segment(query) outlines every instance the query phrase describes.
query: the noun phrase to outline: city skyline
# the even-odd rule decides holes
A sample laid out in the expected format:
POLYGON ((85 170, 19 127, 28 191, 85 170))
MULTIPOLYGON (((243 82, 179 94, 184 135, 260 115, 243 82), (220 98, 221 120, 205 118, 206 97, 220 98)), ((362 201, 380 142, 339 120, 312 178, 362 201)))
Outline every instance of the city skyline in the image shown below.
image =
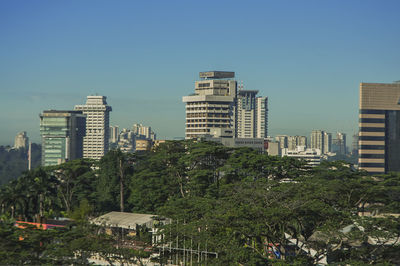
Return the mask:
POLYGON ((0 5, 0 90, 2 94, 0 105, 0 145, 12 144, 16 134, 24 130, 33 142, 40 143, 39 114, 44 110, 70 110, 76 105, 83 104, 87 95, 104 95, 113 109, 109 124, 127 128, 134 123, 148 124, 157 131, 159 138, 183 137, 185 133, 185 107, 180 98, 190 93, 199 72, 214 70, 233 71, 237 73, 236 81, 245 81, 243 89, 252 90, 256 89, 269 98, 269 135, 308 135, 314 129, 322 129, 331 132, 341 131, 350 136, 358 130, 358 110, 359 86, 360 82, 389 83, 400 79, 400 38, 397 33, 400 22, 396 12, 400 6, 399 1, 339 1, 332 3, 316 1, 288 2, 258 2, 204 1, 201 5, 181 1, 125 2, 85 1, 56 2, 48 1, 3 1, 0 5))

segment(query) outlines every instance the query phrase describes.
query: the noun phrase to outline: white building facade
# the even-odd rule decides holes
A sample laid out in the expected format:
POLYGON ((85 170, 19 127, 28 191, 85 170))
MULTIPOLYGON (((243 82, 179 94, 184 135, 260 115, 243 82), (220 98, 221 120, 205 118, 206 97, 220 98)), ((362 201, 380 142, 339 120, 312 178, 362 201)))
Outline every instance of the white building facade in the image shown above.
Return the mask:
POLYGON ((298 146, 296 150, 290 150, 286 148, 282 150, 282 157, 284 156, 291 157, 304 160, 306 161, 308 165, 313 167, 318 165, 321 163, 322 155, 320 150, 318 149, 308 149, 307 150, 305 146, 298 146))
POLYGON ((267 133, 268 127, 268 97, 257 97, 258 90, 240 90, 237 95, 236 122, 236 138, 265 138, 269 135, 267 133))
POLYGON ((184 96, 182 101, 186 103, 186 124, 185 135, 186 139, 201 137, 207 135, 226 138, 242 138, 265 139, 268 134, 268 97, 257 97, 258 90, 241 90, 237 93, 237 81, 234 80, 235 72, 211 71, 209 72, 200 72, 200 76, 201 80, 195 82, 195 93, 189 96, 184 96))
POLYGON ((86 116, 86 136, 84 137, 83 150, 83 157, 86 158, 96 159, 100 159, 108 152, 109 148, 109 114, 112 110, 111 106, 107 105, 106 98, 105 96, 87 96, 87 100, 85 105, 76 105, 74 110, 79 110, 83 112, 86 116))
POLYGON ((200 137, 206 135, 211 135, 216 129, 219 133, 222 129, 226 133, 230 133, 230 137, 235 136, 235 102, 237 90, 237 83, 234 79, 234 72, 209 71, 211 72, 200 72, 200 77, 202 80, 195 82, 195 93, 189 96, 184 96, 182 100, 186 105, 186 121, 185 138, 187 139, 200 137))

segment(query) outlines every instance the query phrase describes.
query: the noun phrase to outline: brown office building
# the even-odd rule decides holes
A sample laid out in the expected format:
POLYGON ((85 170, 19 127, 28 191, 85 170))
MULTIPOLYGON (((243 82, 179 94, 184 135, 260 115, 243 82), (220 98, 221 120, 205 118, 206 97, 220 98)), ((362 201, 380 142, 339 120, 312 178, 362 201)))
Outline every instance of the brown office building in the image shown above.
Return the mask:
POLYGON ((359 125, 359 169, 363 169, 372 174, 381 174, 393 171, 400 171, 400 83, 396 82, 391 84, 375 83, 360 83, 360 102, 359 125))

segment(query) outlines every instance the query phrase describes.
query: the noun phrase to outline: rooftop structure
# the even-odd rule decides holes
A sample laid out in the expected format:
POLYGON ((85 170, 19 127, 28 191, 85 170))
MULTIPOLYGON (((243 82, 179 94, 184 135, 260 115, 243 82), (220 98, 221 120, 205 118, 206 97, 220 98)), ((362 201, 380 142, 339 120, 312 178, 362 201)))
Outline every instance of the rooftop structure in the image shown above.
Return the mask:
POLYGON ((92 220, 93 223, 99 225, 103 225, 111 227, 116 227, 128 229, 135 229, 137 225, 144 225, 149 228, 153 228, 154 220, 153 218, 157 215, 149 214, 130 213, 124 212, 116 212, 114 211, 103 215, 92 220))
POLYGON ((203 79, 215 79, 230 78, 234 78, 235 76, 235 72, 217 71, 208 71, 206 72, 201 72, 199 73, 199 77, 203 79))

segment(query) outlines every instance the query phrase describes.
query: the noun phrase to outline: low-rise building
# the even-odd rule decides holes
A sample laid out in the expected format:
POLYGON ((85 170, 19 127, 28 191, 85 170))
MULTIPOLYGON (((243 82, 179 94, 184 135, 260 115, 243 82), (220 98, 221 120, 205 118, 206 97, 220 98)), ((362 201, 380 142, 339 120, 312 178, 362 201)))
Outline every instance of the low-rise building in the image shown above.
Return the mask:
POLYGON ((321 151, 322 150, 316 149, 306 149, 305 146, 298 146, 296 150, 290 150, 286 148, 282 150, 282 157, 284 156, 291 157, 299 159, 302 159, 306 161, 308 165, 312 166, 316 166, 320 164, 322 156, 321 151))

